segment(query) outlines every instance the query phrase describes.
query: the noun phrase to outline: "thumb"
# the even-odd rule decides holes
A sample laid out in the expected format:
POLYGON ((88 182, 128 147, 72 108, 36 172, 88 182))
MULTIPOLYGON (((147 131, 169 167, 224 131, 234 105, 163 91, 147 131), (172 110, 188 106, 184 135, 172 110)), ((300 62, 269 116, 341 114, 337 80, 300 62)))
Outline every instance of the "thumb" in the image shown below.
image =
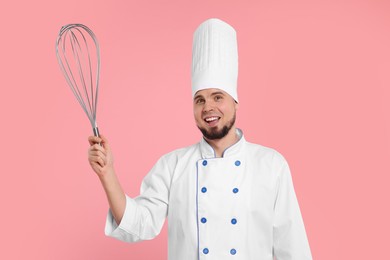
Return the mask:
POLYGON ((100 134, 100 139, 101 137, 102 141, 101 143, 104 148, 109 150, 110 148, 110 146, 108 140, 105 136, 100 134))

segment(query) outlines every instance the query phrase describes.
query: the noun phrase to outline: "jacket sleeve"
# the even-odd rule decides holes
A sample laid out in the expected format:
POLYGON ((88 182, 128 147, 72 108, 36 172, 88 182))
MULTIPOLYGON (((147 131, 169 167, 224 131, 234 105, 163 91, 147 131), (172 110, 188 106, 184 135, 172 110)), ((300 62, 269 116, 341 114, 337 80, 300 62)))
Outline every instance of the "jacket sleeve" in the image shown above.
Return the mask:
POLYGON ((168 210, 168 203, 170 183, 171 180, 169 168, 163 156, 156 164, 144 179, 141 186, 141 193, 137 198, 133 199, 126 195, 126 206, 124 214, 119 225, 116 223, 110 210, 109 210, 106 221, 105 230, 105 235, 127 242, 134 242, 152 239, 159 234, 166 218, 168 210))
POLYGON ((279 165, 281 166, 279 171, 277 193, 274 209, 274 222, 273 227, 274 241, 273 245, 274 255, 277 260, 311 260, 312 258, 310 249, 304 225, 299 206, 294 189, 291 174, 287 163, 283 158, 279 165))

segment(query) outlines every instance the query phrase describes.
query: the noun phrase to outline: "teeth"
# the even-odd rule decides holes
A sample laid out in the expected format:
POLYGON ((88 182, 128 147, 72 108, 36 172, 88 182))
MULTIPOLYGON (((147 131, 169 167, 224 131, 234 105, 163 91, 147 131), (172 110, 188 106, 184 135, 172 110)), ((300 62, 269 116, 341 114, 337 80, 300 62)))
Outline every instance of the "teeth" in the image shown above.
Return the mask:
POLYGON ((210 122, 216 120, 218 120, 218 117, 209 117, 211 118, 206 118, 205 121, 210 122))

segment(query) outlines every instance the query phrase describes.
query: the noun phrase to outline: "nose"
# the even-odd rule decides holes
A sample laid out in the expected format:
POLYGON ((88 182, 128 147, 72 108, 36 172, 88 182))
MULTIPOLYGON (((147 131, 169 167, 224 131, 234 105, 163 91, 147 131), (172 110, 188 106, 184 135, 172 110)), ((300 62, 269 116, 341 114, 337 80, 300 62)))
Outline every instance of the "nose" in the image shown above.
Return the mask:
POLYGON ((214 106, 210 103, 212 102, 207 102, 207 100, 204 104, 203 109, 203 113, 206 113, 214 110, 214 106))

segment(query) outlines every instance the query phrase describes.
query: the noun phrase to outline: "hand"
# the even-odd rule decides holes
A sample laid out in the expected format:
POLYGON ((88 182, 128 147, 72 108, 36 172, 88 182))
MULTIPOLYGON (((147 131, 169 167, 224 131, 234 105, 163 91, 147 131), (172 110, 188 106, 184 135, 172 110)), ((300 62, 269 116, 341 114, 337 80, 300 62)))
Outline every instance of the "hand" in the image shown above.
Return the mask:
POLYGON ((90 164, 92 168, 95 172, 100 178, 105 176, 109 172, 114 170, 113 165, 113 158, 111 150, 108 141, 105 137, 101 135, 100 137, 93 136, 89 136, 88 140, 90 145, 88 152, 88 159, 90 164))

